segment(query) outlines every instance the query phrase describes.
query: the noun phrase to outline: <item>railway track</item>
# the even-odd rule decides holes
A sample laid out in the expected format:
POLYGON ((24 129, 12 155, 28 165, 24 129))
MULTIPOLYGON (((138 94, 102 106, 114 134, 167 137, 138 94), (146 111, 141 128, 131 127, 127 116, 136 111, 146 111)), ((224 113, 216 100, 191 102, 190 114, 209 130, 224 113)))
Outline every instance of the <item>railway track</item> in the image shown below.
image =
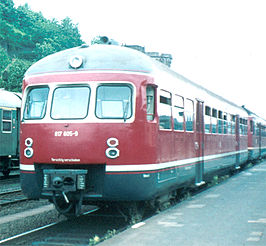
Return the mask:
POLYGON ((0 176, 0 181, 3 182, 9 182, 7 181, 12 180, 19 179, 19 174, 15 174, 17 175, 12 175, 11 177, 11 175, 8 177, 0 176))
POLYGON ((20 174, 19 171, 20 170, 14 170, 16 171, 12 171, 11 175, 10 173, 8 177, 4 176, 2 176, 1 172, 0 175, 0 180, 6 180, 19 179, 20 174))
POLYGON ((23 194, 21 189, 17 189, 13 190, 5 191, 0 192, 0 206, 4 206, 20 202, 28 200, 28 198, 23 194))
MULTIPOLYGON (((125 221, 125 219, 121 215, 109 213, 108 210, 103 209, 92 209, 76 219, 57 222, 27 232, 2 241, 3 245, 11 245, 7 243, 12 243, 18 245, 25 245, 25 243, 37 246, 52 245, 94 245, 109 238, 118 233, 126 229, 132 225, 125 221)), ((232 176, 236 173, 229 175, 215 176, 212 182, 208 183, 205 185, 191 190, 187 190, 180 194, 179 199, 168 204, 171 207, 193 197, 197 194, 206 190, 228 179, 232 175, 232 176)), ((155 211, 143 217, 143 220, 154 215, 160 211, 155 211)), ((242 170, 237 170, 237 172, 248 170, 248 166, 242 170)), ((164 208, 167 209, 168 205, 164 208)), ((138 225, 137 223, 133 228, 138 225)))

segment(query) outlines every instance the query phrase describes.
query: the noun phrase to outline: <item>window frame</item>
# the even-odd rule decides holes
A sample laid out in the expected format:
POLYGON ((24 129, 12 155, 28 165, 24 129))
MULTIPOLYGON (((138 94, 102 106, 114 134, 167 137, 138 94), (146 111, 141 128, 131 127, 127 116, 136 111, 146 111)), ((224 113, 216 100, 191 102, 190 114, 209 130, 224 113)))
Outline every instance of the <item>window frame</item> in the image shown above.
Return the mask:
MULTIPOLYGON (((180 95, 176 94, 174 94, 173 97, 173 105, 172 115, 174 122, 173 129, 175 130, 173 131, 184 132, 185 128, 184 123, 184 114, 185 110, 184 105, 184 97, 180 95), (178 123, 177 127, 182 125, 182 130, 181 128, 179 129, 177 128, 176 130, 175 119, 177 119, 175 116, 176 111, 178 114, 182 113, 182 123, 181 125, 181 121, 177 121, 178 123), (180 101, 182 105, 176 105, 178 100, 174 100, 177 99, 177 98, 181 100, 182 101, 180 101)), ((181 120, 181 114, 180 116, 179 114, 179 116, 181 120)))
POLYGON ((146 118, 148 122, 153 121, 155 118, 155 114, 156 104, 155 106, 156 98, 156 87, 153 85, 149 85, 149 83, 146 87, 146 118))
POLYGON ((1 129, 2 133, 10 133, 8 134, 12 133, 12 111, 13 110, 9 109, 2 108, 2 117, 1 122, 2 120, 2 125, 1 129), (11 127, 7 128, 11 130, 5 130, 4 128, 4 124, 7 123, 11 125, 9 126, 11 127), (4 112, 8 112, 10 114, 10 118, 9 116, 8 119, 4 117, 4 112))
POLYGON ((195 125, 194 127, 195 115, 195 105, 194 100, 193 100, 189 98, 185 98, 184 108, 185 122, 185 128, 186 132, 194 132, 194 129, 195 125), (188 105, 187 107, 188 102, 190 102, 192 107, 192 111, 189 111, 188 109, 188 105), (192 128, 189 128, 188 130, 188 126, 187 122, 192 122, 192 128), (189 112, 191 117, 192 115, 192 120, 188 121, 187 118, 188 120, 188 114, 189 112))
POLYGON ((41 120, 45 118, 47 111, 48 100, 50 91, 50 87, 48 86, 32 86, 34 87, 29 87, 27 93, 24 106, 23 113, 23 120, 41 120), (42 89, 42 88, 44 89, 48 89, 46 101, 46 103, 44 107, 44 113, 43 111, 41 117, 25 117, 27 108, 28 108, 27 104, 28 102, 28 98, 30 94, 33 90, 42 89))
POLYGON ((213 134, 217 134, 218 132, 218 118, 217 120, 218 113, 217 109, 213 108, 212 107, 211 114, 211 127, 212 125, 211 129, 211 133, 213 134))
POLYGON ((204 120, 204 130, 205 134, 211 134, 211 107, 210 107, 206 105, 205 104, 204 120), (210 126, 206 127, 206 125, 207 125, 206 122, 210 123, 208 125, 210 126))
POLYGON ((53 90, 53 92, 51 96, 50 111, 50 117, 51 119, 56 121, 65 120, 81 120, 86 119, 89 113, 89 109, 91 97, 91 87, 87 84, 75 84, 67 85, 63 84, 65 85, 56 86, 53 90), (63 117, 57 118, 55 118, 52 116, 53 112, 54 101, 54 97, 56 90, 60 89, 64 89, 63 88, 67 89, 74 88, 87 88, 89 89, 88 100, 86 114, 84 117, 80 117, 74 118, 69 117, 61 118, 63 117))
POLYGON ((129 83, 103 83, 98 85, 97 86, 95 92, 95 99, 94 116, 99 120, 122 120, 127 121, 131 119, 134 115, 133 109, 134 103, 134 90, 133 86, 129 83), (97 112, 97 107, 98 89, 101 87, 113 87, 111 86, 122 87, 128 87, 130 90, 130 115, 125 118, 124 115, 124 107, 123 110, 123 116, 121 117, 98 117, 97 112))
POLYGON ((160 92, 158 96, 159 98, 158 108, 159 126, 159 130, 168 131, 172 131, 173 127, 172 120, 172 113, 173 115, 172 108, 172 93, 166 90, 162 89, 160 89, 160 92), (164 128, 161 123, 161 117, 164 116, 169 117, 168 121, 170 128, 164 128), (169 108, 167 109, 170 109, 170 115, 164 115, 160 112, 162 112, 162 105, 168 105, 169 108), (169 95, 169 97, 163 96, 167 94, 169 95), (165 99, 167 100, 163 101, 165 97, 165 99))

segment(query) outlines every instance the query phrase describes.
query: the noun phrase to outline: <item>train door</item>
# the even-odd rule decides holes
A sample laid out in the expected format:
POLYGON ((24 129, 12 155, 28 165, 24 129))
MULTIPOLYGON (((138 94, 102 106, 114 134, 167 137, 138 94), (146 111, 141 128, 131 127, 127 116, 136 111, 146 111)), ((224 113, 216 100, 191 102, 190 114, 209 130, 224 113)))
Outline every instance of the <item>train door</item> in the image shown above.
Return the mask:
POLYGON ((204 133, 204 102, 198 99, 197 98, 196 121, 196 132, 195 149, 197 153, 197 156, 199 160, 197 164, 196 165, 195 184, 198 186, 199 186, 205 183, 204 180, 204 133))
POLYGON ((262 158, 262 124, 260 124, 258 125, 259 131, 258 129, 259 133, 258 132, 259 135, 259 158, 262 158))
POLYGON ((16 114, 16 121, 17 133, 17 137, 16 135, 17 139, 17 156, 19 156, 19 151, 20 151, 19 147, 19 143, 20 127, 20 110, 22 109, 18 108, 17 107, 16 114))
POLYGON ((235 128, 236 140, 236 158, 235 169, 239 169, 240 167, 240 127, 239 129, 240 124, 240 120, 239 115, 236 115, 236 124, 235 128))

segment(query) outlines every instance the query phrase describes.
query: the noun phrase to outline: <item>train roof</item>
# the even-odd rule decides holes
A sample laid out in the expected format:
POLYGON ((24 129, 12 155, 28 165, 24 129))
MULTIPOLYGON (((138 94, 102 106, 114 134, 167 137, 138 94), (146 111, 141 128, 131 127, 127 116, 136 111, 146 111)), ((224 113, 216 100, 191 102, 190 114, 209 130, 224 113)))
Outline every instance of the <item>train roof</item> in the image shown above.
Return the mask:
POLYGON ((255 113, 251 111, 248 109, 243 105, 244 106, 242 106, 244 110, 248 113, 249 116, 253 118, 256 122, 266 126, 266 120, 262 118, 255 113))
POLYGON ((0 107, 5 107, 20 108, 21 106, 21 97, 19 93, 10 92, 3 89, 0 89, 0 107))
POLYGON ((138 51, 132 49, 119 46, 111 45, 94 45, 89 47, 84 45, 82 46, 65 50, 48 56, 42 59, 36 63, 31 66, 26 72, 25 76, 29 76, 38 74, 60 72, 66 72, 96 70, 110 70, 133 71, 148 73, 152 72, 153 63, 150 57, 138 51), (75 59, 82 59, 82 65, 77 69, 70 65, 70 60, 75 59))

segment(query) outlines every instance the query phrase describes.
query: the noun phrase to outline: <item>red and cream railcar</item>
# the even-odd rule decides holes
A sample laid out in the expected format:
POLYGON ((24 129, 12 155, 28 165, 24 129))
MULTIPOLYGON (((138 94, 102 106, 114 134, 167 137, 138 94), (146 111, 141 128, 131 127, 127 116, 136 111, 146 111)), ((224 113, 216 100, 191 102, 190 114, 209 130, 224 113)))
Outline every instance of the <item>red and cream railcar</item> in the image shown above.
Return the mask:
POLYGON ((248 121, 249 121, 248 142, 249 158, 251 161, 255 161, 262 158, 266 156, 266 121, 255 114, 246 109, 249 115, 248 121))
POLYGON ((68 50, 46 57, 35 64, 27 71, 23 83, 23 99, 21 133, 21 183, 24 193, 31 198, 46 198, 52 200, 60 211, 69 212, 64 204, 101 203, 154 200, 171 190, 179 188, 192 181, 199 185, 203 183, 209 175, 227 167, 237 168, 248 159, 248 135, 247 112, 242 108, 220 97, 174 72, 167 67, 142 53, 125 47, 102 45, 95 45, 90 47, 80 47, 68 50))

